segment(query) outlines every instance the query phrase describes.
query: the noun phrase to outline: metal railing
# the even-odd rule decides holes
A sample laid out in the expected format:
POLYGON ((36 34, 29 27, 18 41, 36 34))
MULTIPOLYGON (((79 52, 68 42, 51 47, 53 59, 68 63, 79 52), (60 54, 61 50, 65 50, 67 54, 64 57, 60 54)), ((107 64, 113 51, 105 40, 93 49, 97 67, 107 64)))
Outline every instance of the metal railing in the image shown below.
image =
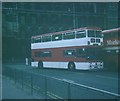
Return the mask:
POLYGON ((32 94, 36 94, 44 96, 45 99, 119 99, 120 97, 120 95, 110 92, 95 88, 81 84, 79 84, 73 81, 65 79, 61 79, 54 77, 49 76, 35 73, 33 72, 29 72, 24 70, 20 70, 15 68, 7 67, 7 66, 3 68, 3 75, 7 76, 8 77, 13 80, 14 80, 15 84, 18 84, 24 89, 28 88, 28 91, 32 94))

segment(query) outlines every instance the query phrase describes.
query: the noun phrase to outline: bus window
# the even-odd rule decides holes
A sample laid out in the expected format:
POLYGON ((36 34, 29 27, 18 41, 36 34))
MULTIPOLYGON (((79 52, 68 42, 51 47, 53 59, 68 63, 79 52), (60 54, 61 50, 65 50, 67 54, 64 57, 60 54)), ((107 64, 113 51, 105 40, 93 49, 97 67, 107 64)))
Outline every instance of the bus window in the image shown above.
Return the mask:
MULTIPOLYGON (((91 38, 91 43, 95 43, 95 39, 93 38, 91 38)), ((96 40, 97 40, 97 39, 96 38, 96 40)))
POLYGON ((95 37, 95 31, 93 30, 88 30, 88 37, 95 37))
POLYGON ((41 37, 39 38, 35 38, 35 43, 37 43, 41 42, 41 37))
POLYGON ((63 34, 63 39, 74 39, 75 37, 75 32, 71 32, 63 34))
POLYGON ((82 38, 86 37, 86 35, 85 31, 77 31, 76 34, 76 38, 82 38))
POLYGON ((99 43, 100 43, 100 39, 96 39, 96 42, 99 43))
POLYGON ((41 57, 42 53, 40 50, 39 52, 35 52, 35 57, 41 57))
POLYGON ((38 51, 40 52, 35 52, 35 57, 40 57, 38 58, 43 57, 51 57, 51 52, 49 51, 43 51, 45 52, 38 51))
POLYGON ((42 36, 42 42, 47 42, 51 41, 51 36, 42 36))
POLYGON ((75 55, 75 50, 64 50, 64 52, 63 53, 65 57, 74 57, 75 55))
POLYGON ((102 34, 101 31, 96 31, 96 37, 101 38, 102 38, 102 34))
POLYGON ((33 43, 37 43, 41 42, 41 37, 37 38, 32 38, 31 42, 33 43))
POLYGON ((51 52, 49 51, 46 51, 42 52, 42 57, 51 57, 51 52))
POLYGON ((52 35, 52 41, 62 40, 62 34, 57 34, 59 35, 52 35))

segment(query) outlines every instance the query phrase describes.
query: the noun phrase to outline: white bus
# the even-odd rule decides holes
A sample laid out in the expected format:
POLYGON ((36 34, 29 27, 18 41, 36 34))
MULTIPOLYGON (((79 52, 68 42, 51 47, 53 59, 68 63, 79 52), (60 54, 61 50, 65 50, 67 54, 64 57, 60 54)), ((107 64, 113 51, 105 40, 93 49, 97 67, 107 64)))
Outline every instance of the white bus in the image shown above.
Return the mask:
POLYGON ((33 67, 44 68, 56 68, 73 69, 79 69, 84 70, 95 69, 99 69, 103 68, 103 62, 101 58, 102 56, 101 57, 102 52, 101 51, 103 43, 103 40, 102 31, 100 28, 96 28, 84 27, 86 28, 81 28, 69 30, 58 32, 50 33, 41 35, 33 36, 32 35, 31 42, 31 50, 32 60, 31 64, 33 67))

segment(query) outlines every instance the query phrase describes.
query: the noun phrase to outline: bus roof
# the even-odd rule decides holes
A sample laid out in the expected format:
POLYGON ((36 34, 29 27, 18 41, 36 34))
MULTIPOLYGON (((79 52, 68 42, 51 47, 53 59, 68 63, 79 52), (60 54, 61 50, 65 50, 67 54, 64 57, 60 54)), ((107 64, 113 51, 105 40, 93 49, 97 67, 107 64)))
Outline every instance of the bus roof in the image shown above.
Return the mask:
POLYGON ((103 34, 106 34, 116 32, 120 32, 120 28, 113 28, 115 29, 111 29, 102 31, 103 34))
POLYGON ((41 36, 53 35, 54 33, 54 35, 58 34, 63 33, 74 31, 81 30, 89 29, 96 30, 101 30, 101 28, 97 27, 82 27, 84 28, 80 28, 68 30, 57 32, 55 32, 44 34, 33 36, 31 37, 33 38, 37 38, 41 36))

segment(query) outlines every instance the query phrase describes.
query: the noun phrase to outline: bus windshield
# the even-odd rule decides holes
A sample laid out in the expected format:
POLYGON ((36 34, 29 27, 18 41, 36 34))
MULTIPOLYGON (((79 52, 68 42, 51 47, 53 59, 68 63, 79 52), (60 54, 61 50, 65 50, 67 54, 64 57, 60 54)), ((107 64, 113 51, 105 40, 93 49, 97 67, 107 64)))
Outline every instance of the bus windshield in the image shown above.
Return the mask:
POLYGON ((102 34, 101 31, 92 30, 88 30, 88 37, 95 37, 102 38, 102 34))

